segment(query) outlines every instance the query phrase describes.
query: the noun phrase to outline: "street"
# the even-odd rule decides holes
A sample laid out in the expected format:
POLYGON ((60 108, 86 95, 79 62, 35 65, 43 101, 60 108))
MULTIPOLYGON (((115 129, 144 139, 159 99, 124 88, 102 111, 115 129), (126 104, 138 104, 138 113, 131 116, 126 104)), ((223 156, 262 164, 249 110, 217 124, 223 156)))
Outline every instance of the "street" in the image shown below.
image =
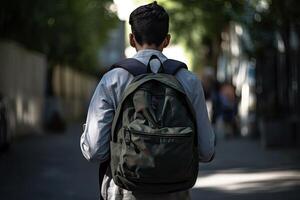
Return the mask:
POLYGON ((98 199, 98 173, 97 165, 87 162, 82 155, 79 146, 80 131, 82 129, 78 126, 73 126, 67 130, 67 134, 52 134, 36 136, 29 136, 14 143, 10 152, 6 153, 0 157, 0 200, 69 200, 98 199))
POLYGON ((214 161, 208 164, 201 164, 200 167, 198 180, 191 192, 193 199, 201 199, 205 196, 205 200, 233 200, 237 199, 246 200, 250 199, 263 200, 279 200, 286 199, 290 200, 295 199, 300 199, 300 153, 299 149, 293 148, 286 148, 270 149, 266 150, 261 147, 259 140, 243 139, 232 139, 230 140, 221 141, 217 144, 216 155, 214 161))
MULTIPOLYGON (((98 198, 97 165, 87 162, 83 157, 79 148, 80 126, 71 126, 65 134, 51 134, 28 136, 15 141, 10 151, 0 155, 0 200, 72 200, 81 199, 90 200, 98 198)), ((215 160, 208 164, 200 164, 199 177, 194 187, 191 191, 192 199, 203 199, 207 200, 218 199, 244 199, 270 199, 274 200, 287 199, 300 199, 300 150, 295 148, 265 150, 261 148, 258 140, 244 139, 232 139, 218 142, 215 160)))

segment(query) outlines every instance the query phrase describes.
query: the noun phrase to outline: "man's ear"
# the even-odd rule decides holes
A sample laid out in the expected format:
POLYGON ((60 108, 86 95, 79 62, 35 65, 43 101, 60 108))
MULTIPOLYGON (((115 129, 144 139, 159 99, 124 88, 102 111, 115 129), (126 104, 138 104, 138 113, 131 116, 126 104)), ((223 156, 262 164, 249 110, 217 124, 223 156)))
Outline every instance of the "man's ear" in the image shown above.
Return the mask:
POLYGON ((131 32, 129 35, 129 41, 130 45, 134 48, 136 48, 136 44, 135 41, 134 36, 131 32))
POLYGON ((171 37, 170 33, 169 35, 168 33, 167 35, 163 42, 163 48, 165 48, 169 45, 171 37))

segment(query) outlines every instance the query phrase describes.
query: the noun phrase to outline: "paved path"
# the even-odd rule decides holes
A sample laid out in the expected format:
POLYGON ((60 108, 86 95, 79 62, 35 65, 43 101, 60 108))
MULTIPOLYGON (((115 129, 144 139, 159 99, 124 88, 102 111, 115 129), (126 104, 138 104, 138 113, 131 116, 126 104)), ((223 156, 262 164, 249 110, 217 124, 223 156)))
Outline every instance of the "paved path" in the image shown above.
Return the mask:
MULTIPOLYGON (((78 126, 74 126, 65 134, 59 135, 51 134, 39 136, 29 136, 16 141, 10 152, 0 155, 0 200, 96 200, 98 195, 97 165, 87 162, 82 156, 79 147, 80 130, 78 126)), ((291 149, 263 150, 260 146, 257 141, 241 139, 231 139, 233 140, 221 141, 217 146, 217 152, 215 160, 209 164, 202 164, 200 167, 199 177, 195 186, 191 191, 193 199, 214 200, 220 199, 224 200, 247 199, 279 200, 283 199, 290 200, 295 199, 300 200, 300 153, 299 149, 291 149)))
POLYGON ((233 200, 237 199, 246 200, 250 199, 261 200, 280 200, 284 199, 289 200, 295 199, 300 200, 300 149, 291 148, 289 149, 278 149, 266 150, 262 148, 257 140, 243 139, 232 139, 230 140, 220 141, 217 146, 216 155, 214 161, 208 164, 204 164, 200 165, 199 177, 195 186, 191 192, 193 199, 218 200, 218 199, 227 200, 233 200))
POLYGON ((98 194, 98 184, 97 180, 98 176, 97 166, 86 161, 82 155, 79 146, 79 139, 80 135, 79 126, 70 128, 66 134, 56 135, 51 134, 39 136, 29 136, 20 140, 15 142, 10 152, 6 153, 0 157, 0 200, 93 200, 97 199, 98 194))

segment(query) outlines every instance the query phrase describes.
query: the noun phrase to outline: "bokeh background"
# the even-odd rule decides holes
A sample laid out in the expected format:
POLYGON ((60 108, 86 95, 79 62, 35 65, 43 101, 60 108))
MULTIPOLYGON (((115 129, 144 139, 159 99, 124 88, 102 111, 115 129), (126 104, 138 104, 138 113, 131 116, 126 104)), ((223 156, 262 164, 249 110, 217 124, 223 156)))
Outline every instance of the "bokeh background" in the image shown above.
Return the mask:
MULTIPOLYGON (((157 2, 164 6, 170 15, 170 31, 172 39, 170 46, 163 51, 167 56, 187 63, 190 70, 197 74, 202 82, 210 118, 217 137, 216 157, 214 161, 208 164, 200 164, 199 177, 191 193, 193 199, 300 199, 300 193, 300 42, 300 2, 296 0, 161 0, 157 2)), ((86 162, 80 152, 79 139, 91 96, 98 82, 111 65, 117 61, 134 55, 135 51, 128 43, 128 36, 130 29, 128 22, 129 14, 138 6, 152 1, 131 0, 2 0, 0 6, 0 199, 6 200, 21 199, 98 199, 98 164, 86 162)))

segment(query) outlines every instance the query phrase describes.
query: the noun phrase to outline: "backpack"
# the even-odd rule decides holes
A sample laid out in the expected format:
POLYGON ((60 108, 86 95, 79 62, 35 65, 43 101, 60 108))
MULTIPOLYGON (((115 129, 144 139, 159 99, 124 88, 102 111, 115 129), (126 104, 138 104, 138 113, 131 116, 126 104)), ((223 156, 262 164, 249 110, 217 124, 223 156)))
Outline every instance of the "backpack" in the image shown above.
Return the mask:
MULTIPOLYGON (((187 68, 185 64, 181 62, 169 59, 162 63, 157 73, 151 73, 150 63, 147 66, 135 59, 126 59, 112 66, 112 68, 123 68, 136 77, 133 80, 125 90, 116 110, 112 125, 112 132, 110 144, 110 172, 116 185, 129 191, 148 193, 166 193, 186 190, 192 187, 196 182, 198 171, 198 158, 196 128, 194 111, 190 102, 185 93, 184 89, 174 75, 182 68, 187 68)), ((159 60, 154 54, 149 61, 155 58, 159 60)))

